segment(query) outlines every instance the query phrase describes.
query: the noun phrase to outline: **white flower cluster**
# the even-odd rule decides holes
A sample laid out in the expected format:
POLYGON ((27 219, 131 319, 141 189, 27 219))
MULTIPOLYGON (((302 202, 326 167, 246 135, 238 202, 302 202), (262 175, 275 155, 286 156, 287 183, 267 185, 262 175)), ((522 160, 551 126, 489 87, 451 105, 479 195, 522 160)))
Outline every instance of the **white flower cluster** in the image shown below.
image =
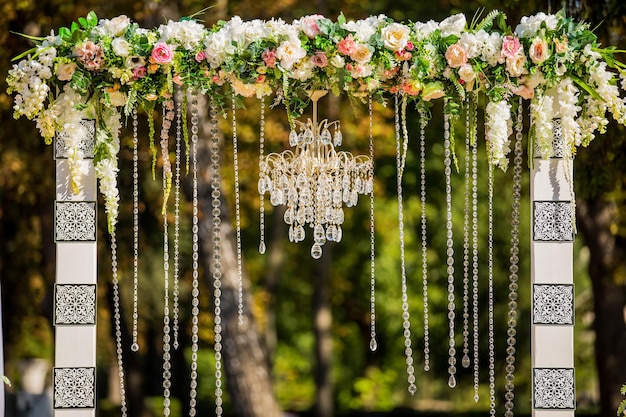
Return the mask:
POLYGON ((469 32, 463 32, 459 38, 459 42, 467 51, 468 59, 479 58, 493 66, 504 63, 504 58, 501 53, 502 45, 502 36, 496 32, 490 34, 483 30, 481 30, 475 33, 469 32))
POLYGON ((531 122, 534 129, 534 133, 535 143, 541 157, 544 159, 551 157, 554 151, 553 146, 553 132, 554 102, 553 97, 549 95, 537 94, 533 99, 530 106, 531 122))
POLYGON ((49 90, 47 82, 52 76, 52 70, 53 62, 57 52, 53 46, 41 45, 36 52, 36 58, 27 60, 22 60, 13 66, 9 71, 7 79, 8 85, 8 93, 16 92, 14 100, 14 115, 16 118, 23 115, 32 120, 43 108, 47 98, 49 90))
POLYGON ((377 16, 371 16, 365 19, 354 21, 349 21, 340 26, 344 29, 350 32, 354 33, 354 39, 360 42, 366 43, 370 41, 370 38, 377 33, 379 29, 385 22, 386 16, 381 14, 377 16))
POLYGON ((571 156, 571 152, 575 146, 581 145, 581 136, 580 127, 577 121, 578 115, 582 108, 577 105, 579 95, 579 91, 570 78, 563 78, 557 89, 558 97, 559 111, 561 115, 561 136, 564 143, 564 150, 568 153, 567 157, 571 156))
POLYGON ((515 32, 518 37, 523 38, 531 38, 537 35, 541 28, 542 23, 545 23, 547 30, 552 31, 556 29, 558 24, 557 16, 553 14, 546 14, 541 12, 535 15, 527 17, 527 16, 521 18, 520 23, 516 27, 515 32))
POLYGON ((489 158, 495 166, 499 166, 502 170, 506 170, 509 162, 507 156, 510 151, 510 142, 509 138, 512 133, 511 106, 505 99, 498 101, 490 101, 487 105, 485 110, 486 124, 486 132, 485 137, 487 142, 489 158))
POLYGON ((102 159, 95 164, 95 169, 96 175, 99 180, 99 188, 104 198, 109 230, 113 232, 118 215, 119 205, 119 191, 117 185, 117 174, 119 170, 116 156, 120 150, 119 133, 121 129, 121 114, 117 111, 113 109, 103 113, 104 124, 107 128, 108 132, 96 131, 96 147, 104 147, 104 152, 112 157, 102 159))
POLYGON ((166 25, 160 25, 158 31, 161 37, 160 42, 171 43, 175 43, 181 45, 185 50, 192 51, 201 43, 205 33, 205 29, 203 25, 193 20, 174 21, 170 20, 166 25))

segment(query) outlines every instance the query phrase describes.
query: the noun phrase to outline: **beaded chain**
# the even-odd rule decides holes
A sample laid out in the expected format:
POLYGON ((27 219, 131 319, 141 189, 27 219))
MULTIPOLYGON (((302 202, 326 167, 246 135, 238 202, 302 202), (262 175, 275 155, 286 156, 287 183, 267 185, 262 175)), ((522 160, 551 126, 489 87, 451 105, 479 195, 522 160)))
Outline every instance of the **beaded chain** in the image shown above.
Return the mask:
POLYGON ((418 109, 420 117, 420 191, 421 213, 421 241, 422 263, 423 310, 424 320, 424 371, 430 371, 430 351, 429 328, 429 308, 428 285, 427 232, 427 226, 426 205, 427 201, 426 184, 426 163, 425 140, 425 131, 427 123, 426 115, 426 111, 423 105, 420 105, 418 109))
MULTIPOLYGON (((374 187, 372 182, 372 188, 370 192, 370 323, 370 351, 376 351, 377 347, 376 334, 376 301, 375 290, 376 286, 375 271, 375 237, 374 194, 374 187)), ((369 155, 373 170, 374 153, 373 144, 373 122, 372 99, 371 94, 368 98, 369 128, 369 155)))
POLYGON ((403 162, 406 156, 406 146, 404 149, 404 155, 401 154, 400 114, 400 108, 397 95, 395 101, 396 158, 397 176, 398 217, 399 225, 400 254, 401 268, 402 313, 405 344, 405 351, 407 370, 408 391, 412 395, 416 393, 417 389, 415 381, 411 342, 410 319, 407 289, 407 284, 405 260, 404 229, 403 212, 402 179, 403 162))

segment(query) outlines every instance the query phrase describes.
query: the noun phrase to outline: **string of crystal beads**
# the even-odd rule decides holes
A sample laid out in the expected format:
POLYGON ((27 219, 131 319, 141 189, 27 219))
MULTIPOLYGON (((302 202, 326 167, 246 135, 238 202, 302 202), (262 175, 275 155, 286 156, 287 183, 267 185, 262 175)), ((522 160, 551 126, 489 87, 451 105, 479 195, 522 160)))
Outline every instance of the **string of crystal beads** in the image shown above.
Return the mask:
POLYGON ((269 193, 271 205, 287 205, 283 220, 289 225, 289 238, 291 242, 301 242, 306 238, 305 226, 309 225, 313 230, 314 242, 311 249, 311 256, 315 259, 322 257, 322 247, 326 241, 341 242, 343 232, 341 226, 344 221, 343 205, 350 207, 357 205, 359 194, 370 194, 373 188, 373 165, 371 159, 364 155, 354 156, 348 152, 337 152, 334 148, 342 144, 342 135, 339 121, 317 121, 317 102, 326 92, 315 91, 311 95, 313 106, 313 118, 304 123, 296 120, 289 136, 290 145, 296 150, 286 150, 281 153, 269 153, 260 165, 260 176, 257 189, 261 195, 269 193))

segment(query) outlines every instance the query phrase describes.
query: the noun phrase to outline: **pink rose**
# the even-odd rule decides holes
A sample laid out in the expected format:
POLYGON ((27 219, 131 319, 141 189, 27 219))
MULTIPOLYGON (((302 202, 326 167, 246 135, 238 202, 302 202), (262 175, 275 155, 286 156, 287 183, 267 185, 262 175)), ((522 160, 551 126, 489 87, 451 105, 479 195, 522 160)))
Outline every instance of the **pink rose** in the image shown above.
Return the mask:
POLYGON ((320 33, 320 29, 317 23, 324 16, 317 14, 315 15, 309 15, 302 18, 300 22, 301 27, 302 31, 308 36, 306 37, 313 38, 320 33))
POLYGON ((532 42, 529 49, 529 54, 531 61, 535 64, 540 64, 544 62, 550 55, 547 43, 543 39, 539 38, 535 38, 532 42))
POLYGON ((144 77, 147 73, 147 71, 145 67, 137 67, 139 68, 134 68, 132 71, 134 80, 136 80, 144 77))
POLYGON ((204 51, 200 51, 195 54, 195 59, 197 62, 201 62, 206 59, 206 54, 204 51))
POLYGON ((315 67, 316 66, 322 68, 326 67, 328 64, 328 59, 325 53, 321 51, 317 51, 311 58, 311 61, 315 67))
POLYGON ((159 64, 167 64, 171 62, 173 58, 173 51, 171 46, 163 42, 159 42, 155 44, 155 45, 152 51, 150 59, 152 63, 159 64))
POLYGON ((337 49, 341 54, 350 56, 350 55, 354 53, 356 49, 356 43, 353 38, 352 33, 345 38, 340 41, 337 45, 337 49))
POLYGON ((509 88, 512 93, 517 95, 525 99, 532 99, 534 96, 534 89, 533 89, 528 86, 523 84, 519 86, 513 86, 509 87, 509 88))
POLYGON ((275 50, 266 49, 262 54, 262 58, 266 65, 271 68, 275 68, 276 62, 276 54, 275 50))
POLYGON ((445 57, 449 66, 452 68, 458 68, 466 64, 468 60, 467 53, 466 49, 459 43, 454 44, 449 46, 445 53, 445 57))
POLYGON ((522 46, 520 41, 517 37, 508 35, 503 38, 501 53, 505 58, 511 58, 515 56, 522 46))

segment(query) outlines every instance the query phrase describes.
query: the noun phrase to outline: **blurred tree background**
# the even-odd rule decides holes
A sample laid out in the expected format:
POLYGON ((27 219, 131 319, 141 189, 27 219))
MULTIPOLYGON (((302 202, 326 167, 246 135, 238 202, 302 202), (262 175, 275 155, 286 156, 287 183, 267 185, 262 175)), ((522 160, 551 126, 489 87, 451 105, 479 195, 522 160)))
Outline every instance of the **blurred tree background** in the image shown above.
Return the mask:
MULTIPOLYGON (((488 411, 486 307, 481 312, 482 350, 480 400, 474 404, 471 371, 459 367, 459 384, 453 391, 447 387, 447 317, 444 221, 440 213, 445 206, 441 104, 435 105, 427 133, 427 166, 429 250, 431 372, 422 371, 424 334, 422 323, 418 120, 409 116, 412 139, 404 179, 406 260, 418 394, 407 394, 401 306, 393 108, 374 103, 374 150, 376 158, 376 256, 378 350, 369 351, 369 206, 363 197, 357 207, 347 210, 342 244, 326 245, 322 261, 311 260, 308 245, 289 244, 281 212, 266 203, 268 254, 258 255, 259 224, 257 191, 259 103, 250 99, 238 114, 238 124, 243 250, 253 316, 266 359, 262 366, 271 373, 275 398, 282 410, 327 417, 369 412, 390 412, 407 416, 411 410, 455 414, 488 411)), ((55 189, 53 152, 39 137, 33 122, 12 119, 12 104, 4 80, 12 58, 30 47, 28 40, 15 34, 44 35, 94 10, 101 19, 125 14, 144 27, 153 27, 212 6, 199 17, 208 28, 219 19, 239 15, 244 19, 280 17, 287 21, 316 12, 334 19, 341 11, 351 20, 382 13, 400 21, 438 20, 462 11, 470 19, 479 8, 504 10, 512 26, 523 16, 562 8, 557 1, 481 0, 388 1, 290 0, 218 0, 214 5, 198 0, 161 1, 85 0, 76 5, 62 0, 13 0, 0 3, 0 155, 0 273, 7 369, 19 389, 18 360, 33 357, 53 358, 54 345, 51 324, 55 253, 51 223, 55 189)), ((576 280, 576 383, 579 412, 607 417, 614 415, 619 399, 619 387, 626 379, 626 332, 624 313, 626 287, 625 146, 623 129, 612 126, 577 157, 575 164, 579 227, 575 256, 576 280)), ((140 337, 142 349, 138 354, 125 353, 129 377, 130 417, 160 415, 161 393, 162 267, 161 184, 149 176, 150 158, 146 148, 142 149, 141 205, 140 337)), ((111 329, 109 251, 102 214, 99 240, 98 389, 100 415, 118 415, 115 350, 111 329)), ((120 188, 123 194, 118 233, 124 318, 128 328, 132 303, 132 256, 132 224, 132 136, 128 128, 122 136, 120 188)), ((530 413, 530 306, 529 233, 522 234, 520 275, 526 284, 520 288, 516 404, 518 414, 530 413)), ((503 397, 510 227, 495 227, 495 261, 496 312, 496 366, 498 411, 503 397)), ((621 0, 596 2, 578 1, 565 5, 571 14, 603 25, 596 31, 606 45, 626 46, 624 33, 626 10, 621 0)), ((208 417, 213 411, 213 337, 209 280, 205 280, 202 290, 199 414, 208 417)), ((325 101, 323 117, 342 120, 345 147, 355 153, 367 154, 367 106, 353 109, 344 97, 325 101)), ((183 412, 188 399, 189 338, 183 335, 175 362, 173 394, 183 412)), ((266 124, 267 151, 281 151, 289 134, 283 109, 268 110, 266 124)), ((511 173, 496 172, 495 224, 510 224, 511 173)), ((463 174, 453 175, 456 270, 462 272, 463 174)), ((225 135, 223 158, 223 187, 227 201, 233 201, 231 126, 226 119, 221 127, 225 135)), ((181 305, 188 306, 191 281, 190 243, 182 243, 181 305)), ((486 159, 479 159, 479 199, 487 201, 486 159)), ((230 414, 241 410, 241 392, 232 391, 226 408, 230 414)), ((486 256, 481 254, 481 301, 486 301, 486 256)), ((486 237, 487 204, 480 204, 480 241, 486 237)), ((529 230, 528 197, 523 197, 522 230, 529 230)), ((184 307, 181 315, 182 333, 189 333, 190 313, 184 307)), ((461 274, 457 274, 457 308, 461 305, 461 274)), ((189 227, 183 224, 181 242, 190 242, 189 227)), ((140 116, 141 132, 148 130, 145 115, 140 116)), ((187 203, 182 207, 188 223, 190 209, 187 203)), ((526 175, 522 194, 528 195, 528 179, 526 175)), ((459 140, 459 156, 465 153, 459 140)))

